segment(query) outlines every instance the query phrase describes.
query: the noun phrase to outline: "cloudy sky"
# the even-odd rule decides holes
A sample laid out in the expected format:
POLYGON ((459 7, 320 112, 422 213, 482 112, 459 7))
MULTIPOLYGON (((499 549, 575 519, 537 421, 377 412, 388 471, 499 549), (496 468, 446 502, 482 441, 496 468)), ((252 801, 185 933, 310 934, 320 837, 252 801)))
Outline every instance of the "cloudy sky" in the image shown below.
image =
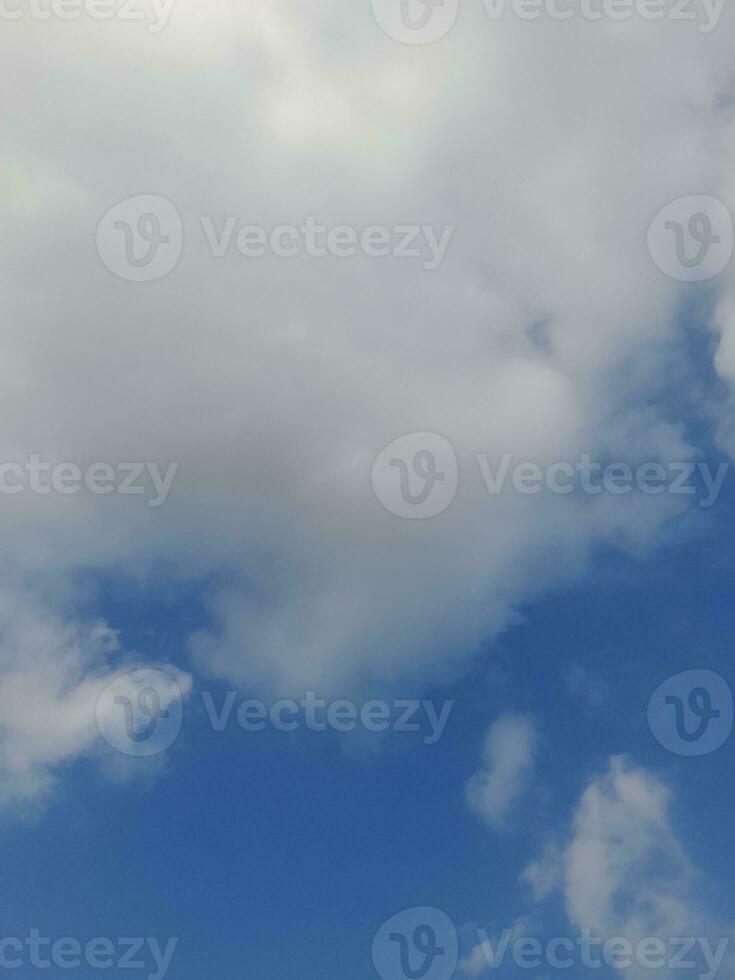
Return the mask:
POLYGON ((0 0, 0 613, 0 973, 88 976, 132 968, 141 976, 344 980, 518 976, 726 977, 735 963, 733 880, 731 660, 735 435, 735 10, 715 0, 0 0), (579 953, 584 932, 632 946, 591 968, 579 953), (514 942, 538 940, 543 954, 514 962, 514 942))

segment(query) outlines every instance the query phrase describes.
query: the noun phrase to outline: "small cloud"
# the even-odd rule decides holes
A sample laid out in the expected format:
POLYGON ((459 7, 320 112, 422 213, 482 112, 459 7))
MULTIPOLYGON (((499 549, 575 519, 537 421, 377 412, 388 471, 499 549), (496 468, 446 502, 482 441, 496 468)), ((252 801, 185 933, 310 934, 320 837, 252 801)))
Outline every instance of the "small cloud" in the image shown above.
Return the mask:
POLYGON ((493 723, 487 734, 484 747, 482 768, 470 778, 466 786, 466 797, 469 808, 494 829, 500 828, 514 803, 521 793, 527 778, 533 768, 537 742, 536 722, 532 717, 508 713, 493 723))
MULTIPOLYGON (((726 953, 727 943, 720 938, 731 934, 732 927, 703 905, 697 890, 700 878, 675 832, 670 816, 670 789, 652 773, 622 757, 610 757, 607 769, 588 784, 575 808, 563 847, 549 844, 540 860, 528 866, 520 878, 530 884, 538 901, 559 888, 563 893, 566 916, 574 929, 585 929, 604 940, 621 936, 633 946, 651 937, 661 942, 673 957, 675 936, 702 936, 699 953, 693 949, 692 955, 706 956, 705 943, 709 941, 718 969, 726 953)), ((623 970, 628 980, 644 980, 651 968, 635 960, 623 970)), ((724 966, 731 973, 733 960, 729 954, 724 966)), ((716 976, 716 971, 705 972, 700 975, 716 976)))
MULTIPOLYGON (((0 587, 0 719, 0 810, 22 814, 37 812, 54 788, 58 772, 77 759, 100 754, 99 708, 101 695, 121 672, 115 671, 113 661, 121 659, 116 634, 101 622, 86 623, 79 621, 65 609, 47 605, 32 594, 0 587)), ((176 670, 177 689, 186 694, 191 686, 189 674, 176 670)), ((121 778, 125 767, 124 761, 112 759, 107 772, 121 778)), ((152 674, 149 667, 137 672, 146 678, 152 674)), ((140 692, 129 689, 130 697, 140 692)))

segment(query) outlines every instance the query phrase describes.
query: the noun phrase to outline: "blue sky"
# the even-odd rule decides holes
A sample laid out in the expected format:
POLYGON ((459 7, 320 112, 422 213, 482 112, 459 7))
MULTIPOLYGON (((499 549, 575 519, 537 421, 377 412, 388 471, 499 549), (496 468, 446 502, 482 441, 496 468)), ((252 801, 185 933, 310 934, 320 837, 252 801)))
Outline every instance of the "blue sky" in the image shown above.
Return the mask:
MULTIPOLYGON (((384 920, 405 908, 427 905, 441 908, 453 919, 465 944, 474 927, 508 926, 530 906, 528 888, 518 876, 554 832, 564 828, 583 788, 613 754, 624 754, 659 775, 673 791, 672 822, 692 861, 708 876, 709 899, 724 919, 734 913, 729 892, 733 759, 730 744, 705 759, 681 759, 657 745, 646 725, 646 705, 655 687, 669 675, 693 668, 711 668, 733 683, 728 637, 732 628, 726 537, 733 502, 724 499, 704 536, 668 547, 655 561, 600 560, 584 583, 539 601, 524 611, 522 622, 477 656, 467 677, 432 693, 456 701, 444 738, 431 747, 406 732, 383 737, 375 752, 349 751, 350 736, 310 732, 212 732, 194 693, 186 711, 183 732, 154 783, 120 785, 101 778, 88 760, 71 766, 48 809, 31 822, 5 823, 2 935, 24 936, 31 921, 52 937, 136 936, 179 937, 170 976, 265 977, 372 977, 371 937, 384 920), (463 784, 476 767, 487 726, 509 709, 532 713, 539 721, 541 743, 533 788, 514 804, 512 821, 497 834, 482 825, 466 807, 463 784)), ((158 604, 155 597, 110 589, 104 608, 109 622, 122 624, 126 645, 151 655, 177 649, 190 597, 158 604)), ((544 914, 546 923, 564 922, 554 902, 544 914)), ((208 685, 218 705, 227 685, 208 685)))
POLYGON ((0 0, 0 808, 0 975, 114 975, 225 980, 461 980, 492 977, 618 976, 630 980, 726 980, 735 967, 732 888, 732 610, 735 426, 735 133, 733 66, 735 11, 716 0, 360 0, 210 0, 0 0), (589 934, 607 951, 599 971, 579 955, 589 934), (680 966, 675 943, 690 937, 695 964, 680 966), (576 955, 566 968, 548 953, 554 942, 576 955), (315 698, 328 722, 309 720, 315 698))

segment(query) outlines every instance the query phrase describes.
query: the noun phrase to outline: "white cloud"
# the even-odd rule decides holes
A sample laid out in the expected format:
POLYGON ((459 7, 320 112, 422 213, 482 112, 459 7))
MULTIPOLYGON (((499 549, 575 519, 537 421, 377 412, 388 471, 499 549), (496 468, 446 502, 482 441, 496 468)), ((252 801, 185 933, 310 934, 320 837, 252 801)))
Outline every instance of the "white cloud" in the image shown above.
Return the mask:
POLYGON ((491 725, 485 740, 482 768, 469 779, 466 788, 467 803, 472 810, 494 828, 500 828, 521 793, 534 765, 537 742, 536 724, 533 718, 509 713, 502 716, 491 725))
MULTIPOLYGON (((117 637, 101 622, 84 625, 65 619, 60 611, 33 595, 2 588, 0 594, 0 805, 35 805, 47 795, 63 766, 80 756, 98 754, 105 747, 101 742, 96 713, 98 698, 116 674, 113 664, 120 659, 117 637)), ((176 672, 180 687, 186 693, 191 683, 186 674, 176 672)), ((130 683, 130 696, 138 693, 130 683)))
MULTIPOLYGON (((672 827, 670 791, 655 775, 621 757, 613 757, 606 772, 590 782, 574 811, 569 837, 562 848, 549 847, 541 861, 530 865, 521 877, 530 884, 538 901, 546 897, 557 887, 562 888, 567 916, 577 930, 586 929, 604 941, 621 936, 634 947, 644 938, 662 939, 668 952, 675 937, 703 937, 713 951, 732 930, 698 898, 701 879, 672 827)), ((650 970, 635 959, 625 972, 632 976, 650 976, 650 970)), ((660 967, 657 975, 676 975, 675 968, 660 967)), ((695 957, 701 950, 697 946, 691 953, 695 957)))
POLYGON ((677 315, 683 292, 655 267, 644 250, 647 222, 669 199, 707 189, 735 207, 729 77, 735 13, 730 7, 711 36, 669 22, 488 22, 481 5, 466 5, 448 38, 423 50, 395 44, 376 28, 367 2, 355 8, 338 0, 274 0, 258 6, 178 0, 169 25, 157 35, 137 23, 7 22, 0 41, 0 114, 2 118, 0 411, 4 420, 0 460, 23 460, 32 452, 82 465, 105 460, 178 461, 179 472, 167 504, 152 512, 137 497, 2 497, 1 573, 15 581, 42 576, 64 590, 80 568, 131 575, 143 583, 151 567, 193 581, 211 580, 212 628, 191 640, 196 663, 204 671, 283 693, 438 679, 512 622, 519 603, 582 572, 599 541, 630 548, 655 544, 683 498, 532 498, 509 493, 491 499, 467 471, 475 453, 508 453, 543 464, 590 453, 682 459, 691 455, 681 422, 655 407, 661 378, 680 357, 677 315), (433 274, 409 260, 211 257, 204 244, 200 215, 276 226, 314 215, 324 224, 453 224, 456 228, 447 258, 433 274), (432 522, 400 522, 382 509, 369 488, 372 461, 385 444, 412 431, 437 431, 452 441, 462 464, 460 495, 448 511, 432 522), (115 280, 94 254, 95 231, 102 215, 122 197, 164 193, 183 214, 185 246, 182 262, 164 281, 140 285, 115 280))
POLYGON ((569 916, 576 923, 608 934, 612 931, 635 937, 658 933, 661 928, 679 935, 691 922, 690 900, 691 869, 669 823, 669 792, 657 779, 642 769, 634 769, 617 757, 611 761, 608 772, 588 786, 575 813, 572 838, 566 853, 565 891, 569 916))

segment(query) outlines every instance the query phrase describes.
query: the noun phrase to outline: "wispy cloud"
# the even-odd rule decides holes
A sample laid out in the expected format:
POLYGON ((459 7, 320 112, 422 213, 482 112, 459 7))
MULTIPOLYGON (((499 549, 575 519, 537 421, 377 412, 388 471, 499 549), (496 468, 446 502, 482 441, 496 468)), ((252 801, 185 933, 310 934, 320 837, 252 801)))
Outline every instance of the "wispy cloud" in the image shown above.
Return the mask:
POLYGON ((487 733, 483 749, 483 767, 470 778, 466 786, 466 796, 468 804, 473 811, 495 829, 500 828, 520 795, 533 768, 538 740, 536 722, 532 717, 507 713, 494 722, 487 733))

